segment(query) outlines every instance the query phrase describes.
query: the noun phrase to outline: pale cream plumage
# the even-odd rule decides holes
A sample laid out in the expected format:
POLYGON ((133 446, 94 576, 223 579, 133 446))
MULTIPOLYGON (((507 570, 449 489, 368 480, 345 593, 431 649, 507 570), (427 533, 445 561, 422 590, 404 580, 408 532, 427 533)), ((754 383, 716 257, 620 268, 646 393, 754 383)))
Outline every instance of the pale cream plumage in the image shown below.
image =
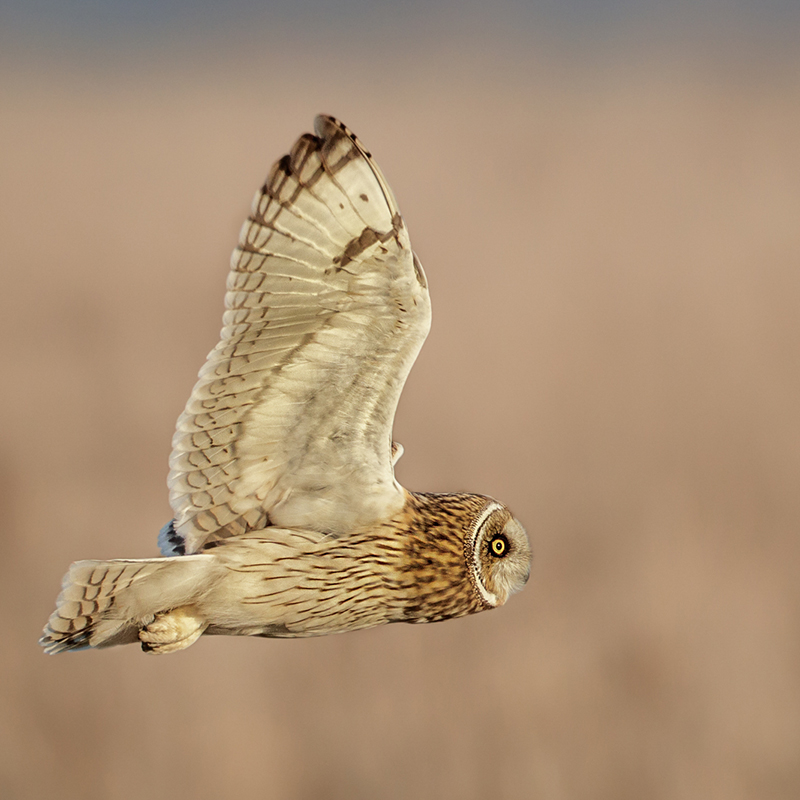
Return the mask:
POLYGON ((393 467, 402 450, 391 442, 391 428, 400 393, 431 324, 427 280, 413 252, 395 200, 378 167, 356 137, 336 119, 322 116, 316 120, 316 137, 306 133, 274 167, 255 199, 232 259, 221 339, 205 363, 174 435, 168 487, 175 518, 158 539, 166 559, 73 563, 41 642, 49 652, 139 640, 150 652, 169 652, 188 646, 203 632, 271 636, 306 636, 365 627, 389 621, 431 621, 499 605, 528 578, 531 554, 524 531, 504 506, 480 495, 424 495, 407 493, 395 480, 393 467))

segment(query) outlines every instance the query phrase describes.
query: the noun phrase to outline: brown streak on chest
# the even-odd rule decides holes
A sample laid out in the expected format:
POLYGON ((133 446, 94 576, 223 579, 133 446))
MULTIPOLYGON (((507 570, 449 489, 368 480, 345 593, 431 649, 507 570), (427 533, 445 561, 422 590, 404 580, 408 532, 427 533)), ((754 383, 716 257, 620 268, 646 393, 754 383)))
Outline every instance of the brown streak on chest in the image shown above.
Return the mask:
POLYGON ((434 495, 412 494, 402 513, 408 529, 399 566, 399 572, 407 604, 405 610, 406 622, 432 622, 477 612, 486 608, 473 588, 464 548, 464 532, 476 510, 484 503, 483 499, 464 495, 434 495))

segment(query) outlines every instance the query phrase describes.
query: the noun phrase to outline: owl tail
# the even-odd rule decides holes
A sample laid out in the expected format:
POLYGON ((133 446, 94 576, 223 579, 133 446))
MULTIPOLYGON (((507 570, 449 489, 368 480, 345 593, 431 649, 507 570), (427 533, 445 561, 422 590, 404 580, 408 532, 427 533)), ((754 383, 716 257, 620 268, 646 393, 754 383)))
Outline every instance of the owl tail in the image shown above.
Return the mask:
POLYGON ((202 594, 212 575, 213 555, 202 554, 171 558, 99 561, 86 560, 73 563, 64 579, 55 610, 49 620, 39 641, 48 654, 91 647, 106 647, 138 641, 140 628, 152 622, 156 614, 190 604, 202 594))

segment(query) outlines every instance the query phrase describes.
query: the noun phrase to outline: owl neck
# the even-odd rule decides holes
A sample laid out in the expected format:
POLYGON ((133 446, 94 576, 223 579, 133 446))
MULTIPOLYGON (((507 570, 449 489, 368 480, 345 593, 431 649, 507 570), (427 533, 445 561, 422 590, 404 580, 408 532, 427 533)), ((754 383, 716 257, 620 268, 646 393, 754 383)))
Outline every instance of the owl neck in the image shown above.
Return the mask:
POLYGON ((475 516, 486 503, 486 498, 477 495, 409 493, 402 515, 407 532, 399 562, 400 581, 406 600, 404 612, 406 622, 433 622, 478 612, 489 607, 474 587, 465 552, 465 532, 475 516))

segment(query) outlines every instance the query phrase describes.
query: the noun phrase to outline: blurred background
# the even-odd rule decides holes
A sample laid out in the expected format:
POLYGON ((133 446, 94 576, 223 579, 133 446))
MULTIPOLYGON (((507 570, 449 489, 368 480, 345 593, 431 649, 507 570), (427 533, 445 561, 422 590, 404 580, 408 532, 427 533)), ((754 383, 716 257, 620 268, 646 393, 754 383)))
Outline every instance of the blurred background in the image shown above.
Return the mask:
POLYGON ((0 7, 0 303, 2 386, 0 393, 0 614, 0 794, 4 797, 121 800, 174 798, 554 798, 781 800, 800 796, 800 123, 800 16, 796 2, 581 0, 479 3, 368 2, 5 2, 0 7), (171 516, 165 483, 172 430, 206 354, 217 341, 228 260, 250 200, 269 168, 321 110, 341 117, 372 150, 394 190, 431 283, 435 324, 401 401, 394 437, 406 447, 397 475, 411 490, 476 490, 505 500, 528 528, 536 554, 531 582, 501 610, 439 625, 400 626, 306 641, 209 638, 169 658, 146 657, 136 647, 45 657, 36 643, 72 559, 156 556, 156 532, 171 516))

